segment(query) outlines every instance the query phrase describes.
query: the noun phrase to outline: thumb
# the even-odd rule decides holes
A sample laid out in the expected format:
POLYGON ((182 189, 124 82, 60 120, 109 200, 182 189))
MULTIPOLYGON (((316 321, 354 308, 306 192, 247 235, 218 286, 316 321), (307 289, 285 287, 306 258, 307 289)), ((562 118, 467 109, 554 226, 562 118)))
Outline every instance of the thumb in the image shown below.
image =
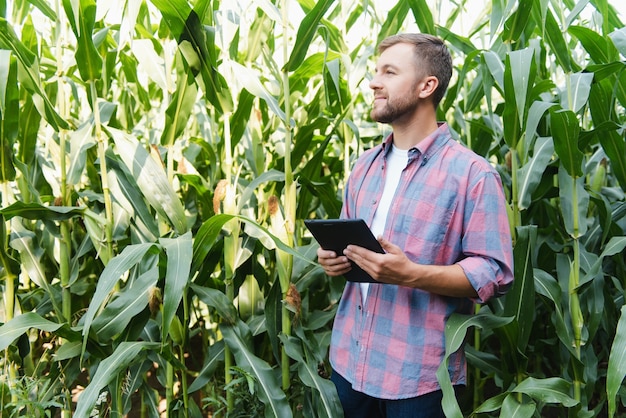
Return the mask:
POLYGON ((389 241, 381 236, 380 237, 379 235, 378 240, 381 245, 383 249, 386 253, 394 253, 398 251, 400 251, 399 247, 393 244, 389 241))

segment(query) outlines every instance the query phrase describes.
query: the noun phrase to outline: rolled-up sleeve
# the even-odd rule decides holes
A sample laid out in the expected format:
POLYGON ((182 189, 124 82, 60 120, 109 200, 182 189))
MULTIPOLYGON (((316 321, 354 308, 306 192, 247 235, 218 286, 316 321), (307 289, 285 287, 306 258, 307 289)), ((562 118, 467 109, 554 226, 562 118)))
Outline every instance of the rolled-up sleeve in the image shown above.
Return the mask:
POLYGON ((506 293, 513 280, 513 260, 512 243, 505 199, 500 179, 496 172, 489 172, 479 177, 471 186, 467 195, 462 242, 462 251, 463 257, 458 263, 463 269, 469 281, 477 292, 479 297, 477 301, 482 303, 506 293))

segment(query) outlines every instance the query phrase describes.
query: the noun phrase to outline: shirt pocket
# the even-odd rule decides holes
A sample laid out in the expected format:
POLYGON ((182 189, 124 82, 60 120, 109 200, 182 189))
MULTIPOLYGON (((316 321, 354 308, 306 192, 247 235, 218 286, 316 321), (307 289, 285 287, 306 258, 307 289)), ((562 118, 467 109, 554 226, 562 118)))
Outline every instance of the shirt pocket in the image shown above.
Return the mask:
POLYGON ((400 245, 412 261, 423 264, 451 264, 457 260, 459 251, 462 226, 462 217, 459 212, 459 202, 457 194, 452 190, 434 187, 421 187, 419 192, 408 193, 398 213, 398 225, 400 229, 397 235, 400 243, 404 242, 404 246, 400 245))

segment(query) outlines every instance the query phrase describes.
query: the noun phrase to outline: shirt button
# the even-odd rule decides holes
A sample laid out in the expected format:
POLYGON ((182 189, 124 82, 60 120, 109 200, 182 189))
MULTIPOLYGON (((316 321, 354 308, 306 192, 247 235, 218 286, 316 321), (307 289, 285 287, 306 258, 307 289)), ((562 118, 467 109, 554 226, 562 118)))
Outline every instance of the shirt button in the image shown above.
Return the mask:
POLYGON ((362 306, 360 305, 359 304, 357 308, 359 311, 362 310, 362 306))

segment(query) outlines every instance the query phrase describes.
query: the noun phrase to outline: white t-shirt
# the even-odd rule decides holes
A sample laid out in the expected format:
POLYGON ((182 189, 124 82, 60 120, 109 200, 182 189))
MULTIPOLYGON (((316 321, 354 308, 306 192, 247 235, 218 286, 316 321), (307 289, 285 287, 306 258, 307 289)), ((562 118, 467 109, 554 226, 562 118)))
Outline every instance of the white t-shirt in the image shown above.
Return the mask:
MULTIPOLYGON (((387 156, 385 181, 382 196, 376 211, 370 228, 375 236, 377 237, 383 234, 389 210, 403 171, 408 162, 408 150, 402 150, 397 148, 392 144, 391 152, 387 156)), ((363 304, 365 304, 369 288, 369 283, 360 283, 363 304)))

